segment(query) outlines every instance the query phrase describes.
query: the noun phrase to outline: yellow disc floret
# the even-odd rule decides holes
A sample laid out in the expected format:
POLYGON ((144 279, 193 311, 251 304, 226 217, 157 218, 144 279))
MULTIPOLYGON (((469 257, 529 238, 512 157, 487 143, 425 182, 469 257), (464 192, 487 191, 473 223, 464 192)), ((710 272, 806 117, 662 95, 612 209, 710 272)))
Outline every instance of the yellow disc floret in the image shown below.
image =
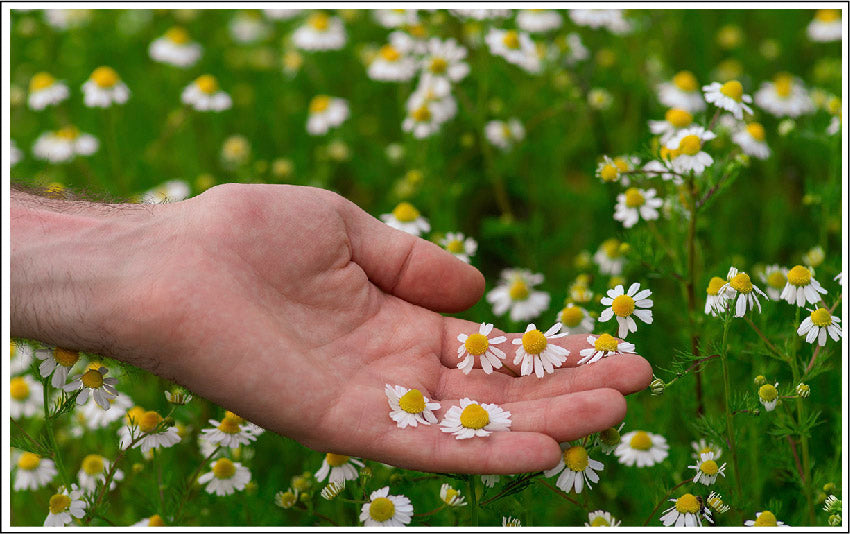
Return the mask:
POLYGON ((217 429, 224 433, 229 434, 235 434, 240 432, 241 428, 239 420, 235 418, 225 416, 222 420, 217 429))
POLYGON ((759 388, 758 393, 759 398, 765 402, 772 402, 778 398, 778 392, 775 386, 769 384, 765 384, 759 388))
POLYGON ((753 285, 750 278, 748 274, 742 272, 735 275, 729 282, 732 288, 741 293, 750 293, 753 289, 753 285))
POLYGON ((329 16, 324 13, 313 13, 308 20, 309 25, 316 30, 323 31, 327 30, 329 26, 329 16))
POLYGON ((568 306, 562 310, 559 316, 561 324, 571 328, 577 327, 581 322, 584 317, 584 312, 580 307, 574 306, 568 306))
POLYGON ((20 401, 26 400, 30 395, 30 389, 25 377, 15 377, 10 380, 10 396, 14 399, 20 401))
POLYGON ((615 165, 608 163, 603 166, 600 171, 600 177, 606 182, 611 182, 617 180, 619 173, 618 169, 615 165))
POLYGON ((323 112, 327 110, 330 104, 331 100, 329 96, 325 95, 316 95, 311 101, 309 105, 309 113, 319 113, 323 112))
POLYGON ((778 525, 777 520, 775 516, 772 512, 768 511, 763 511, 759 513, 754 523, 754 526, 759 527, 775 527, 778 525))
POLYGON ((485 353, 489 346, 489 342, 486 336, 479 333, 474 333, 469 336, 464 343, 466 351, 473 355, 480 355, 485 353))
POLYGON ((717 474, 719 470, 717 463, 713 460, 708 460, 701 463, 699 467, 700 471, 705 474, 709 476, 713 476, 717 474))
POLYGON ((96 370, 91 369, 82 374, 81 380, 83 387, 94 389, 97 389, 103 386, 103 374, 96 370))
POLYGON ((60 348, 56 348, 53 355, 56 362, 65 367, 72 367, 79 359, 79 353, 76 351, 72 351, 60 348))
POLYGON ((50 498, 49 503, 49 509, 51 514, 59 514, 65 511, 69 508, 71 504, 71 500, 69 496, 64 494, 55 494, 50 498))
POLYGON ((810 317, 811 321, 815 326, 822 327, 828 326, 832 324, 832 318, 829 311, 825 308, 821 307, 811 312, 810 317))
POLYGON ((683 128, 687 126, 692 122, 693 118, 692 114, 685 110, 676 108, 671 108, 665 114, 665 120, 676 128, 683 128))
POLYGON ((611 526, 609 522, 606 520, 604 516, 600 515, 597 515, 593 520, 590 525, 592 527, 606 527, 611 526))
POLYGON ((483 407, 478 404, 471 404, 464 408, 460 416, 460 422, 463 427, 476 430, 481 429, 488 425, 490 421, 488 412, 483 407))
POLYGON ((215 463, 213 467, 213 473, 216 478, 221 479, 230 479, 236 474, 236 467, 230 459, 226 458, 219 458, 215 463))
POLYGON ((513 30, 505 31, 502 41, 505 47, 512 49, 519 49, 520 45, 519 36, 517 32, 513 30))
POLYGON ((609 238, 602 243, 601 247, 607 257, 612 259, 620 257, 621 255, 620 241, 615 238, 609 238))
POLYGON ((442 500, 448 504, 450 504, 458 497, 459 493, 456 489, 452 488, 448 488, 446 492, 445 498, 442 500))
POLYGON ((326 461, 330 467, 337 467, 341 466, 349 461, 350 456, 331 453, 326 453, 326 461))
POLYGON ((695 92, 698 88, 698 83, 696 77, 690 71, 684 70, 677 73, 673 78, 674 85, 681 90, 687 92, 695 92))
POLYGON ((395 512, 395 506, 390 499, 383 497, 378 497, 371 501, 369 508, 369 514, 372 519, 377 522, 383 522, 392 518, 395 512))
POLYGON ((513 281, 509 287, 508 292, 511 300, 517 301, 526 300, 529 296, 529 289, 525 281, 518 277, 513 280, 513 281))
POLYGON ((680 141, 678 149, 681 153, 689 156, 693 156, 700 152, 701 146, 701 139, 696 135, 691 134, 683 137, 680 141))
POLYGON ((720 92, 724 95, 732 99, 736 102, 741 102, 743 94, 743 86, 739 81, 735 80, 731 80, 723 84, 720 89, 720 92))
POLYGON ((154 513, 148 520, 148 527, 161 527, 165 526, 164 521, 160 515, 154 513))
POLYGON ((446 246, 447 250, 454 254, 458 254, 463 253, 465 249, 464 244, 461 240, 455 239, 448 242, 446 246))
POLYGON ((630 447, 637 450, 648 451, 652 446, 652 441, 648 433, 644 431, 637 431, 633 436, 630 441, 630 447))
POLYGON ((812 276, 810 270, 801 265, 797 265, 788 271, 787 276, 788 282, 792 285, 799 287, 808 285, 810 283, 812 276))
POLYGON ((588 466, 588 462, 589 460, 587 452, 585 448, 580 446, 575 446, 567 448, 563 453, 563 460, 567 468, 576 472, 583 472, 588 466))
POLYGON ((178 45, 186 44, 189 40, 189 35, 187 31, 183 28, 178 26, 174 26, 167 31, 165 35, 166 39, 170 41, 175 44, 180 44, 178 45))
POLYGON ((626 317, 632 314, 635 308, 635 302, 633 298, 624 294, 614 298, 611 307, 612 311, 619 317, 626 317))
POLYGON ((56 79, 50 74, 46 72, 39 72, 32 77, 30 81, 30 91, 38 91, 49 87, 53 85, 56 79))
POLYGON ((790 96, 793 88, 793 77, 789 73, 783 72, 776 75, 774 79, 774 87, 777 94, 782 98, 786 98, 790 96))
POLYGON ((147 411, 141 416, 137 422, 139 430, 144 433, 148 433, 154 431, 163 420, 162 416, 155 411, 147 411))
POLYGON ((542 353, 545 349, 547 345, 547 341, 545 335, 540 330, 532 329, 522 335, 522 344, 525 351, 529 354, 536 355, 542 353))
POLYGON ((29 452, 25 452, 21 454, 18 460, 18 467, 28 471, 36 469, 40 465, 41 461, 41 457, 35 453, 29 452))
POLYGON ((418 389, 411 389, 399 399, 399 405, 401 409, 408 413, 415 414, 422 413, 425 409, 425 399, 423 394, 418 389))
POLYGON ((393 62, 397 61, 401 58, 401 54, 396 48, 391 45, 387 44, 382 47, 379 52, 382 59, 389 62, 393 62))
POLYGON ((427 105, 421 105, 412 111, 411 114, 412 118, 417 122, 427 122, 431 120, 432 114, 430 110, 427 105))
POLYGON ((445 73, 448 67, 448 62, 444 58, 440 57, 435 57, 430 60, 429 69, 432 73, 439 74, 445 73))
POLYGON ((676 500, 675 507, 678 512, 682 514, 695 514, 699 512, 700 508, 699 502, 695 496, 689 493, 687 493, 676 500))
POLYGON ((767 277, 767 284, 773 288, 778 289, 782 289, 786 282, 786 277, 781 271, 777 270, 770 273, 767 277))
POLYGON ((634 208, 639 207, 645 204, 645 198, 641 191, 637 188, 631 187, 625 191, 625 204, 627 207, 634 208))
POLYGON ((411 204, 407 202, 401 202, 393 209, 392 213, 396 220, 403 223, 413 222, 420 217, 420 212, 411 204))
POLYGON ((105 466, 104 461, 102 456, 95 454, 90 454, 85 457, 82 463, 82 470, 86 473, 91 476, 103 473, 105 466))
POLYGON ((594 347, 597 351, 601 351, 612 352, 616 351, 618 346, 618 340, 609 334, 606 333, 599 336, 595 342, 594 347))
POLYGON ((716 276, 711 278, 706 291, 708 295, 714 296, 718 295, 720 289, 728 282, 724 279, 716 276))
POLYGON ((216 92, 218 88, 218 83, 215 77, 209 74, 205 74, 200 76, 196 79, 195 83, 199 90, 207 94, 212 94, 216 92))
POLYGON ((90 77, 91 80, 97 85, 102 88, 110 88, 116 85, 119 81, 119 77, 116 71, 110 67, 106 66, 100 66, 94 70, 90 77))

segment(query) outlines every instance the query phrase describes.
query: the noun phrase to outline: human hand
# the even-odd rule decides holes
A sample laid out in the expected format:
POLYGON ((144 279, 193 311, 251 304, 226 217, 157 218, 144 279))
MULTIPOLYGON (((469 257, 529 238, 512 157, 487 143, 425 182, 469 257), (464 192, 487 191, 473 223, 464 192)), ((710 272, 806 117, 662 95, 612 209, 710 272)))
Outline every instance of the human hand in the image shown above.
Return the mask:
MULTIPOLYGON (((575 367, 587 336, 568 336, 555 341, 571 351, 566 365, 541 379, 496 372, 487 376, 479 366, 468 375, 457 369, 457 334, 477 332, 478 324, 437 314, 463 310, 479 299, 485 286, 481 273, 433 244, 391 228, 334 193, 306 187, 227 184, 180 203, 38 214, 12 208, 12 334, 115 357, 174 381, 256 423, 320 451, 364 457, 415 470, 504 474, 549 469, 559 461, 559 443, 613 426, 625 417, 626 405, 623 395, 645 388, 652 376, 649 364, 637 355, 615 355, 590 365, 575 367), (462 397, 498 404, 513 414, 511 432, 495 432, 485 439, 458 440, 435 425, 398 429, 390 418, 384 384, 416 388, 442 405, 438 418, 462 397)), ((507 334, 505 366, 514 369, 512 340, 521 334, 507 334)))

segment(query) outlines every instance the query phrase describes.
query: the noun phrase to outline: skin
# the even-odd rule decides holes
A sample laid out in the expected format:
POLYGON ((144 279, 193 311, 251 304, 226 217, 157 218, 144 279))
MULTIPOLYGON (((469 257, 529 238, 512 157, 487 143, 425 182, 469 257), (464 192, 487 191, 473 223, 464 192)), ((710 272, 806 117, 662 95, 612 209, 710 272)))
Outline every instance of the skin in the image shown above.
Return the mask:
MULTIPOLYGON (((551 468, 559 462, 561 443, 613 426, 625 418, 625 395, 646 388, 652 376, 650 365, 638 355, 615 355, 590 365, 576 366, 587 335, 566 336, 553 342, 571 350, 566 365, 543 378, 514 376, 509 370, 486 375, 478 365, 468 376, 457 369, 457 334, 477 332, 478 324, 439 314, 466 310, 482 296, 485 285, 481 273, 432 243, 392 229, 333 192, 308 187, 225 184, 183 202, 155 205, 109 205, 45 198, 14 190, 11 199, 11 335, 116 358, 166 378, 264 427, 317 450, 367 458, 410 469, 440 472, 511 474, 551 468), (497 432, 485 439, 458 440, 435 425, 399 430, 390 418, 384 384, 416 388, 442 405, 438 419, 462 397, 498 404, 512 414, 511 432, 497 432)), ((511 340, 522 334, 507 334, 505 366, 515 370, 511 340)))

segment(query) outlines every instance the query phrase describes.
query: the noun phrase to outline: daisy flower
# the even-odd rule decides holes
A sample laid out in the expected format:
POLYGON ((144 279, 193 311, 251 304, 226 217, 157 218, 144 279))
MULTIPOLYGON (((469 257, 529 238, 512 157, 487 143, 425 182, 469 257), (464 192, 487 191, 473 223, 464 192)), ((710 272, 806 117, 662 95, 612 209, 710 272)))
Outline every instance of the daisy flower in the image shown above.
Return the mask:
POLYGON ((683 70, 674 75, 671 81, 662 83, 657 88, 659 101, 666 107, 681 109, 687 112, 694 113, 703 111, 707 107, 699 90, 699 83, 691 71, 683 70))
POLYGON ((599 248, 594 255, 593 259, 598 266, 601 274, 607 274, 615 276, 620 275, 622 272, 624 261, 622 250, 622 244, 617 238, 609 238, 601 243, 599 248))
POLYGON ((55 388, 62 388, 66 383, 68 372, 79 360, 79 352, 58 348, 51 349, 39 349, 35 351, 35 355, 38 359, 43 360, 39 368, 40 375, 45 378, 53 374, 51 381, 51 385, 55 388))
POLYGON ((466 506, 465 498, 461 495, 459 491, 453 488, 449 484, 445 483, 441 485, 440 494, 440 499, 447 505, 451 507, 459 507, 466 506))
POLYGON ((386 486, 371 493, 369 502, 362 504, 360 519, 365 527, 401 527, 410 523, 414 510, 410 500, 402 495, 389 495, 389 487, 386 486))
POLYGON ((514 30, 503 30, 495 28, 491 28, 485 39, 491 53, 502 57, 509 62, 518 66, 531 73, 538 73, 541 69, 540 57, 536 46, 527 33, 514 30))
POLYGON ((795 391, 799 397, 804 398, 808 398, 811 392, 810 388, 807 384, 801 383, 795 387, 795 391))
POLYGON ((503 150, 507 150, 517 143, 523 140, 525 136, 525 130, 521 122, 517 118, 512 118, 507 121, 495 120, 487 122, 485 126, 485 135, 489 142, 495 146, 503 150))
POLYGON ((174 26, 167 31, 164 35, 154 40, 150 45, 148 51, 150 56, 153 60, 182 68, 190 67, 196 63, 200 57, 202 52, 201 46, 197 43, 190 41, 190 37, 187 31, 183 28, 178 26, 174 26))
POLYGON ((544 373, 553 373, 555 367, 560 367, 566 360, 570 353, 567 349, 547 342, 551 340, 566 336, 566 333, 558 333, 561 329, 561 323, 556 323, 544 333, 537 329, 532 322, 527 327, 521 338, 514 339, 511 343, 518 346, 514 360, 515 365, 521 364, 521 376, 530 375, 533 371, 538 378, 543 378, 544 373))
POLYGON ((694 483, 701 483, 707 486, 711 485, 715 483, 719 475, 725 476, 725 471, 726 463, 718 466, 714 453, 709 451, 700 454, 700 457, 695 465, 687 466, 695 470, 695 476, 693 480, 694 483))
POLYGON ((614 220, 621 221, 625 228, 631 228, 642 218, 647 221, 659 219, 658 209, 663 205, 663 200, 656 197, 656 190, 652 188, 646 190, 633 187, 629 187, 624 193, 617 195, 617 203, 615 207, 614 220))
POLYGON ((261 17, 258 13, 246 12, 240 12, 231 19, 229 26, 230 34, 236 42, 244 44, 251 44, 265 39, 270 34, 270 27, 261 17))
POLYGON ((727 280, 720 277, 715 276, 711 278, 706 291, 707 295, 704 313, 707 315, 716 316, 716 314, 725 312, 727 308, 727 301, 734 297, 734 292, 731 288, 727 286, 727 280))
POLYGON ((58 473, 53 460, 45 458, 31 452, 22 452, 17 460, 17 469, 14 486, 14 491, 31 490, 35 490, 50 483, 58 473))
POLYGON ((263 12, 266 17, 272 20, 287 20, 292 18, 296 16, 301 13, 301 9, 263 9, 263 12))
POLYGON ((186 199, 190 196, 191 192, 190 186, 186 181, 180 180, 169 180, 147 191, 142 195, 141 202, 147 204, 157 204, 171 202, 175 202, 186 199))
POLYGON ((128 100, 130 93, 128 88, 121 80, 116 71, 110 67, 106 66, 102 66, 95 69, 82 87, 85 105, 89 107, 98 107, 105 108, 110 107, 113 103, 118 104, 123 104, 128 100))
POLYGON ((279 491, 275 494, 274 501, 276 505, 284 509, 289 509, 293 507, 298 500, 299 494, 299 490, 290 488, 285 491, 279 491))
POLYGON ((814 304, 820 302, 821 298, 818 294, 826 294, 827 290, 822 287, 814 277, 811 270, 801 265, 797 265, 787 271, 787 283, 780 294, 780 298, 792 305, 796 303, 796 306, 803 307, 808 302, 814 304))
POLYGON ((409 389, 399 385, 393 386, 386 384, 385 390, 390 408, 389 417, 397 423, 398 428, 416 427, 418 423, 425 425, 435 424, 439 421, 433 413, 440 409, 440 403, 432 402, 417 389, 409 389))
POLYGON ((616 182, 620 177, 620 168, 611 157, 604 155, 602 161, 598 163, 595 173, 596 177, 600 178, 604 182, 616 182))
POLYGON ((764 406, 765 410, 769 412, 774 410, 779 398, 778 387, 778 382, 773 385, 765 384, 760 387, 758 391, 759 402, 764 406))
POLYGON ((155 514, 151 516, 143 519, 136 523, 130 526, 137 527, 162 527, 166 526, 165 522, 159 514, 155 514))
POLYGON ((618 334, 619 338, 625 338, 629 332, 636 332, 637 326, 632 316, 634 315, 647 324, 652 324, 653 320, 651 308, 654 302, 647 298, 652 294, 650 289, 640 290, 640 284, 636 282, 630 286, 627 293, 622 285, 618 285, 614 288, 607 291, 607 297, 603 297, 600 302, 605 306, 611 306, 600 314, 599 321, 606 322, 615 316, 619 325, 618 334))
POLYGON ((85 424, 88 429, 94 430, 107 426, 113 422, 122 418, 133 405, 133 401, 125 394, 119 392, 115 398, 108 397, 109 408, 105 409, 98 405, 93 395, 89 399, 79 410, 78 413, 82 414, 85 424))
POLYGON ((87 156, 95 153, 99 145, 98 140, 90 134, 82 133, 74 126, 67 126, 58 130, 43 133, 36 140, 32 148, 33 154, 37 159, 47 160, 52 163, 60 163, 68 161, 78 155, 87 156))
POLYGON ((22 417, 31 417, 40 413, 42 409, 43 397, 43 388, 41 383, 34 380, 28 375, 21 376, 10 378, 10 399, 9 406, 10 416, 15 419, 22 417))
POLYGON ((620 463, 629 466, 636 465, 639 467, 651 466, 664 460, 668 454, 668 444, 663 436, 640 430, 629 432, 622 436, 622 440, 613 453, 618 457, 620 463))
POLYGON ((840 41, 842 37, 842 32, 843 26, 841 18, 841 11, 837 9, 822 9, 817 11, 814 18, 807 27, 807 35, 813 41, 823 42, 834 41, 840 41))
POLYGON ((570 33, 565 36, 556 38, 555 42, 561 52, 565 54, 565 58, 567 65, 572 66, 579 62, 587 59, 590 55, 588 50, 583 44, 580 37, 577 33, 570 33))
POLYGON ((417 63, 415 59, 391 44, 386 44, 379 51, 377 55, 369 65, 368 70, 368 74, 369 78, 380 81, 399 82, 409 81, 416 73, 417 63))
POLYGON ((439 129, 442 122, 440 119, 440 114, 437 100, 425 98, 414 100, 412 97, 409 101, 408 112, 402 124, 402 131, 411 132, 415 138, 420 139, 428 137, 436 133, 439 129))
POLYGON ((312 135, 324 135, 330 128, 338 126, 344 122, 349 116, 349 107, 345 99, 323 95, 317 95, 310 101, 309 108, 309 113, 306 128, 308 133, 312 135))
POLYGON ((308 50, 334 50, 342 48, 346 41, 346 35, 342 21, 337 17, 333 17, 321 12, 317 12, 310 15, 305 24, 296 29, 292 36, 292 41, 297 48, 308 50))
POLYGON ((507 269, 502 271, 500 283, 486 295, 486 299, 493 307, 493 313, 499 317, 509 310, 510 321, 524 321, 536 317, 549 306, 550 298, 548 293, 533 290, 535 285, 541 284, 544 278, 543 274, 530 272, 524 269, 507 269))
POLYGON ((756 514, 756 520, 749 520, 745 521, 745 526, 752 527, 787 527, 785 523, 778 521, 773 513, 765 510, 756 514))
POLYGON ((498 483, 500 479, 500 475, 481 475, 481 480, 483 484, 487 487, 492 488, 498 483))
POLYGON ((214 493, 219 496, 225 496, 235 492, 243 490, 251 479, 251 474, 249 469, 238 462, 234 462, 227 458, 223 457, 211 463, 212 470, 198 477, 198 483, 206 486, 207 493, 214 493))
POLYGON ((616 34, 622 34, 627 33, 631 30, 631 26, 623 17, 622 10, 614 9, 573 9, 569 10, 569 18, 576 24, 580 26, 585 26, 596 29, 601 28, 605 28, 616 34))
POLYGON ((620 525, 620 521, 616 520, 609 512, 601 510, 596 510, 588 514, 588 520, 585 524, 586 527, 617 527, 620 525))
POLYGON ((233 448, 248 444, 257 437, 242 426, 243 419, 228 411, 220 422, 215 420, 210 419, 209 421, 213 428, 202 428, 202 434, 207 441, 214 445, 218 445, 233 448))
POLYGON ((77 405, 85 404, 91 394, 97 404, 106 411, 110 408, 109 398, 115 398, 117 395, 117 391, 114 386, 118 383, 116 378, 104 378, 108 371, 106 367, 100 366, 96 368, 90 368, 82 374, 77 376, 63 388, 65 392, 81 391, 77 398, 77 405))
POLYGON ((430 231, 430 225, 428 222, 413 205, 407 202, 401 202, 388 214, 383 214, 380 216, 381 220, 391 227, 408 233, 417 236, 430 231))
POLYGON ((747 310, 756 307, 761 311, 761 307, 758 298, 758 294, 766 298, 768 297, 764 292, 751 282, 749 275, 743 272, 739 272, 735 267, 731 267, 727 277, 727 283, 723 286, 722 291, 729 291, 729 300, 736 300, 735 311, 735 317, 743 317, 747 310))
POLYGON ((567 494, 574 489, 576 493, 581 493, 585 483, 590 490, 592 488, 590 482, 596 483, 599 479, 597 472, 603 470, 603 464, 589 457, 586 449, 581 446, 571 446, 564 450, 557 466, 543 472, 545 477, 550 478, 560 473, 555 485, 567 494))
POLYGON ((386 28, 397 28, 418 23, 417 9, 378 9, 371 12, 380 25, 386 28))
POLYGON ((556 321, 561 324, 561 328, 560 333, 569 334, 580 334, 592 332, 596 320, 583 308, 571 303, 567 305, 557 314, 556 321))
POLYGON ((520 519, 511 517, 512 516, 506 516, 508 517, 502 516, 502 527, 521 527, 522 525, 520 519))
POLYGON ((742 120, 744 111, 752 115, 752 110, 747 104, 752 103, 752 97, 745 94, 742 84, 736 80, 731 80, 723 84, 718 82, 714 82, 702 88, 705 94, 705 100, 727 111, 731 112, 736 119, 742 120))
POLYGON ((230 108, 232 104, 231 97, 225 92, 220 89, 217 80, 213 75, 205 74, 200 76, 193 82, 184 89, 181 95, 181 100, 184 104, 192 106, 195 110, 202 111, 222 111, 230 108))
MULTIPOLYGON (((106 460, 103 456, 95 454, 90 454, 85 457, 82 462, 81 467, 77 474, 80 488, 89 492, 94 493, 97 487, 98 483, 105 484, 106 475, 110 469, 110 462, 106 460)), ((110 484, 110 491, 116 487, 116 481, 123 481, 123 473, 120 469, 116 469, 112 477, 110 484)))
POLYGON ((669 499, 675 505, 666 510, 660 519, 665 526, 686 527, 691 527, 702 526, 702 518, 710 519, 710 512, 702 507, 698 499, 689 492, 676 499, 669 499))
POLYGON ((713 443, 707 442, 703 437, 698 441, 691 442, 691 446, 694 452, 691 455, 692 458, 699 460, 702 454, 708 453, 712 453, 714 457, 713 459, 716 460, 722 455, 722 449, 713 443))
POLYGON ((464 397, 460 402, 460 406, 451 406, 440 423, 442 431, 452 433, 459 439, 467 439, 475 437, 487 437, 493 432, 510 430, 511 422, 511 413, 494 404, 485 403, 481 404, 464 397))
POLYGON ((348 456, 331 453, 327 453, 320 468, 315 474, 317 481, 321 482, 328 478, 328 482, 344 485, 347 480, 356 480, 358 477, 358 472, 355 466, 362 467, 365 465, 359 460, 348 456))
POLYGON ((532 33, 539 33, 552 31, 560 27, 563 21, 560 15, 557 11, 553 10, 529 9, 531 10, 522 10, 517 14, 516 19, 517 26, 524 31, 532 33))
POLYGON ((713 158, 701 149, 704 142, 714 139, 716 135, 700 126, 693 126, 679 131, 669 139, 665 146, 670 150, 676 151, 671 160, 672 169, 680 173, 694 172, 700 174, 713 163, 713 158))
POLYGON ((440 242, 443 247, 458 258, 466 263, 470 263, 470 257, 474 255, 477 250, 477 243, 472 237, 465 237, 463 233, 453 233, 449 232, 440 242))
POLYGON ((56 30, 64 31, 73 28, 77 28, 86 24, 91 18, 92 10, 88 9, 44 9, 44 16, 45 22, 56 30))
MULTIPOLYGON (((818 245, 812 248, 806 252, 802 255, 802 259, 805 265, 812 269, 820 265, 825 259, 825 253, 822 247, 818 245)), ((813 269, 812 272, 813 275, 813 269)))
POLYGON ((781 72, 776 75, 772 82, 764 82, 754 96, 756 105, 777 117, 790 117, 795 118, 801 115, 813 113, 815 109, 812 99, 802 82, 787 72, 781 72))
POLYGON ((457 336, 457 340, 461 343, 457 351, 459 360, 457 367, 467 374, 474 368, 475 356, 478 356, 482 368, 486 374, 492 373, 494 369, 502 368, 502 362, 506 357, 505 352, 493 346, 503 343, 508 339, 504 336, 486 337, 493 331, 493 324, 481 323, 477 332, 469 335, 462 333, 457 336))
POLYGON ((839 285, 843 287, 843 273, 839 272, 834 278, 834 282, 835 280, 839 285))
POLYGON ((10 340, 10 373, 14 375, 28 370, 34 358, 34 350, 27 342, 10 340))
POLYGON ((721 495, 713 491, 712 491, 706 499, 706 502, 711 509, 720 514, 727 512, 731 508, 723 502, 721 495))
POLYGON ((10 157, 9 162, 10 166, 13 166, 20 162, 23 158, 23 154, 21 150, 17 146, 16 142, 14 140, 10 140, 10 157))
POLYGON ((592 347, 580 350, 581 359, 577 362, 578 364, 593 363, 603 358, 615 354, 634 353, 634 345, 624 341, 620 342, 614 337, 607 334, 603 334, 597 337, 591 335, 587 337, 587 341, 592 347))
POLYGON ((824 346, 828 335, 836 342, 840 340, 841 334, 840 317, 832 316, 827 308, 820 307, 816 309, 810 309, 810 316, 804 319, 797 330, 798 335, 804 336, 807 343, 813 344, 816 340, 820 346, 824 346))
POLYGON ((128 434, 125 439, 122 439, 122 448, 126 448, 134 440, 140 436, 144 435, 133 447, 139 447, 142 453, 146 454, 153 449, 161 447, 170 447, 181 441, 177 428, 174 425, 165 429, 160 429, 163 418, 157 411, 147 411, 140 415, 132 410, 124 417, 129 417, 131 421, 128 434))
POLYGON ((761 159, 766 159, 770 156, 771 152, 769 147, 765 141, 765 131, 762 125, 755 122, 751 122, 739 130, 732 136, 732 140, 740 147, 745 154, 761 159))
POLYGON ((49 504, 49 512, 44 522, 44 527, 62 527, 72 522, 74 517, 78 519, 84 516, 87 505, 85 501, 82 497, 82 493, 79 489, 76 484, 72 484, 70 491, 64 486, 60 488, 59 492, 50 497, 49 504))
POLYGON ((499 18, 506 18, 511 16, 513 10, 507 9, 452 9, 448 12, 459 18, 469 18, 477 20, 485 20, 499 18))
MULTIPOLYGON (((441 40, 437 38, 431 38, 427 43, 427 52, 421 63, 422 74, 427 77, 434 83, 446 85, 458 82, 467 76, 469 72, 469 66, 465 61, 467 54, 466 48, 460 45, 453 39, 441 40)), ((447 87, 442 87, 443 92, 447 92, 447 87)))
POLYGON ((28 103, 29 107, 34 110, 41 110, 48 106, 57 104, 65 100, 69 97, 70 93, 68 86, 57 80, 50 74, 46 72, 38 72, 30 79, 28 103))
POLYGON ((691 113, 683 109, 677 108, 670 108, 665 113, 665 120, 661 121, 653 120, 649 120, 649 128, 652 133, 660 136, 660 140, 662 144, 666 144, 678 131, 691 125, 693 121, 693 117, 691 113))

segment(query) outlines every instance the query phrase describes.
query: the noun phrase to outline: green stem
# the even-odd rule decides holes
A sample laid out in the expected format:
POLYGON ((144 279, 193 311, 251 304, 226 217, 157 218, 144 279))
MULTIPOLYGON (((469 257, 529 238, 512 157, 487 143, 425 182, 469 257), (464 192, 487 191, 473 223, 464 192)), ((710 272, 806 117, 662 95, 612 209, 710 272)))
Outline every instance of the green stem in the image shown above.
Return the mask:
POLYGON ((54 435, 53 428, 53 418, 50 417, 49 408, 49 390, 51 386, 49 379, 43 382, 43 406, 46 431, 52 452, 52 457, 54 461, 66 488, 70 491, 71 485, 71 481, 66 472, 59 448, 54 435))
MULTIPOLYGON (((800 435, 803 475, 802 479, 803 489, 806 499, 810 525, 814 525, 815 521, 815 515, 811 487, 811 466, 809 444, 809 440, 805 431, 801 431, 800 435)), ((791 354, 789 359, 791 364, 795 385, 799 380, 799 369, 802 365, 798 366, 797 357, 800 336, 795 336, 792 345, 791 354)), ((806 419, 806 408, 804 403, 801 398, 797 398, 796 403, 798 424, 802 427, 806 419)), ((800 322, 800 307, 795 307, 795 318, 794 322, 795 328, 800 322)))
POLYGON ((468 485, 470 497, 471 509, 471 526, 477 527, 479 524, 479 508, 478 499, 476 491, 476 481, 478 477, 477 475, 469 475, 468 481, 468 485))
MULTIPOLYGON (((695 290, 696 274, 695 270, 696 266, 696 220, 697 212, 696 207, 697 193, 692 172, 688 178, 688 186, 690 198, 689 209, 690 214, 687 241, 688 259, 688 275, 686 286, 688 309, 688 316, 691 339, 692 355, 699 357, 699 338, 694 321, 694 315, 696 311, 696 297, 695 290)), ((697 415, 704 414, 701 373, 698 367, 694 374, 696 382, 695 390, 697 405, 697 415)))
POLYGON ((730 408, 730 384, 727 357, 728 346, 727 343, 728 332, 731 320, 728 315, 724 321, 722 341, 721 359, 722 365, 724 385, 724 408, 727 438, 730 450, 732 456, 738 500, 742 498, 742 488, 740 476, 740 471, 735 443, 732 418, 732 414, 730 408))

